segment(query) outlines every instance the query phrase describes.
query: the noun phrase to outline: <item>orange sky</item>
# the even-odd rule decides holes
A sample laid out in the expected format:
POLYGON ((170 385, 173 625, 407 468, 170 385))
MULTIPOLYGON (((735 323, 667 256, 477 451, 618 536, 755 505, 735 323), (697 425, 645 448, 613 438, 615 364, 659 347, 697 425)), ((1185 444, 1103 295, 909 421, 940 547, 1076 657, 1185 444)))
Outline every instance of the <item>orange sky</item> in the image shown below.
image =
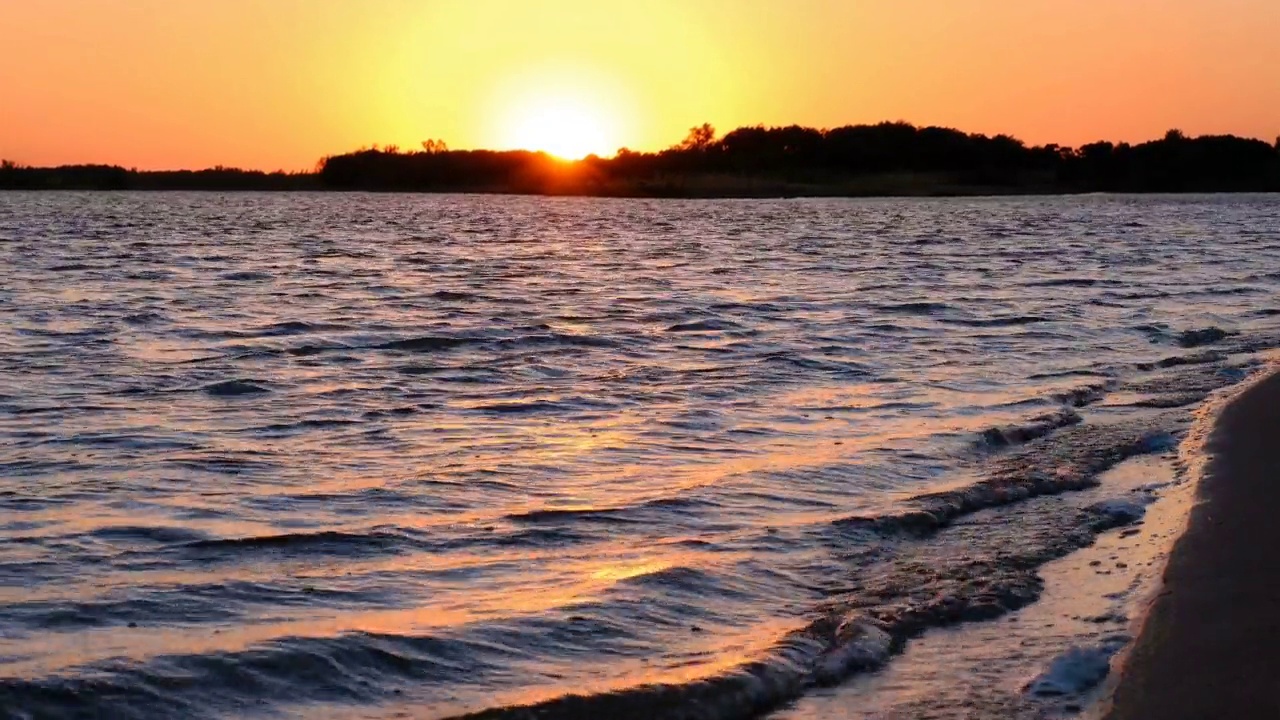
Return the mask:
POLYGON ((722 130, 755 123, 824 126, 895 119, 991 133, 1008 132, 1034 143, 1148 139, 1176 126, 1191 134, 1228 132, 1273 140, 1280 128, 1280 0, 0 0, 4 62, 0 64, 0 156, 31 164, 102 162, 147 168, 201 167, 219 164, 269 169, 310 169, 320 156, 374 143, 417 147, 421 140, 441 137, 452 147, 505 147, 522 142, 520 124, 540 112, 553 119, 560 104, 585 107, 602 144, 654 150, 680 140, 689 126, 708 120, 722 130))

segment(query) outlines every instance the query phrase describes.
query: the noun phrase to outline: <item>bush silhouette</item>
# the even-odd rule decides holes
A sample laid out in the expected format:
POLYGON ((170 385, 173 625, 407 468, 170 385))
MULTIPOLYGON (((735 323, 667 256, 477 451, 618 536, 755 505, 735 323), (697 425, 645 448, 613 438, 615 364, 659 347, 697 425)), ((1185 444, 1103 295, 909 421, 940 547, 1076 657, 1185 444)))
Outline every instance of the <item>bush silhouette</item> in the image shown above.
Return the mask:
POLYGON ((450 150, 444 140, 424 140, 420 152, 375 146, 320 159, 314 173, 266 173, 218 167, 201 171, 139 172, 112 166, 90 165, 32 168, 5 161, 0 167, 0 188, 16 189, 335 190, 491 192, 658 196, 932 194, 1035 192, 1139 192, 1280 191, 1280 137, 1273 146, 1260 140, 1230 136, 1191 137, 1172 129, 1161 139, 1135 145, 1101 141, 1074 148, 1054 144, 1031 147, 1009 135, 968 134, 951 128, 914 126, 903 121, 820 129, 799 126, 738 128, 720 137, 710 123, 694 127, 680 143, 659 152, 635 152, 622 147, 613 158, 590 157, 567 163, 543 153, 527 151, 450 150))
POLYGON ((1100 142, 1075 148, 1053 145, 1031 147, 1009 135, 988 136, 939 127, 917 127, 903 121, 823 129, 798 126, 738 128, 717 139, 713 125, 694 126, 682 142, 659 152, 641 153, 622 148, 613 159, 590 158, 566 165, 536 152, 444 151, 408 154, 366 150, 326 159, 319 174, 324 187, 383 190, 457 190, 659 195, 732 194, 746 187, 769 192, 782 187, 832 194, 875 187, 874 178, 916 178, 888 189, 1069 192, 1100 191, 1134 192, 1280 190, 1280 149, 1257 140, 1226 136, 1189 137, 1173 129, 1164 138, 1135 146, 1100 142))

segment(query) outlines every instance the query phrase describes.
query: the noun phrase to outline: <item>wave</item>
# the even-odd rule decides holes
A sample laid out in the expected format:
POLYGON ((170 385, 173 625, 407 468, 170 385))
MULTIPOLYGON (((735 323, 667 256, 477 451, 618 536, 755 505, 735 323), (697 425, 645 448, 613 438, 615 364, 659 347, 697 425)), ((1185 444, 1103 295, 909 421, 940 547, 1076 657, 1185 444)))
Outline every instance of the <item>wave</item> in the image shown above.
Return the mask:
POLYGON ((90 531, 88 535, 98 539, 110 541, 138 541, 162 544, 171 544, 202 541, 209 539, 198 531, 180 527, 119 525, 99 528, 90 531))
POLYGON ((612 348, 619 346, 618 342, 610 338, 594 335, 550 332, 528 334, 510 338, 502 338, 494 340, 494 344, 498 347, 504 349, 553 345, 576 347, 612 348))
POLYGON ((1099 284, 1108 282, 1095 278, 1061 278, 1025 283, 1024 287, 1092 287, 1099 284))
POLYGON ((740 665, 728 672, 688 683, 655 684, 589 695, 567 695, 532 705, 496 708, 455 716, 449 720, 563 720, 604 717, 620 720, 650 720, 654 718, 677 718, 681 720, 731 720, 753 718, 798 696, 808 687, 831 683, 853 671, 876 668, 890 656, 893 642, 889 634, 869 624, 857 622, 834 623, 825 618, 795 633, 775 647, 765 658, 740 665))
POLYGON ((1070 408, 1039 416, 1024 424, 989 428, 981 433, 978 445, 987 448, 1001 448, 1025 443, 1044 436, 1058 429, 1083 422, 1083 418, 1076 412, 1070 408))
POLYGON ((1177 336, 1176 343, 1185 348, 1192 348, 1204 345, 1216 343, 1228 337, 1239 334, 1235 332, 1229 332, 1217 327, 1206 328, 1184 331, 1177 336))
POLYGON ((982 328, 1008 327, 1050 322, 1050 318, 1033 315, 1016 315, 1007 317, 980 319, 947 318, 941 319, 941 322, 969 327, 982 328))
MULTIPOLYGON (((131 550, 125 555, 135 563, 152 563, 162 561, 166 555, 177 554, 199 562, 239 563, 260 561, 263 555, 306 558, 331 556, 342 558, 403 555, 416 552, 439 553, 503 547, 551 548, 579 544, 592 538, 579 529, 551 525, 549 521, 527 520, 515 524, 528 525, 505 533, 479 528, 472 532, 436 537, 403 528, 370 530, 362 532, 336 531, 332 530, 223 538, 203 538, 164 545, 160 548, 131 550)), ((377 500, 363 502, 353 496, 349 503, 366 505, 377 500)), ((298 505, 297 499, 290 499, 289 504, 298 505)))
POLYGON ((1186 355, 1170 356, 1154 362, 1139 363, 1135 366, 1140 370, 1149 371, 1191 365, 1214 363, 1225 361, 1228 357, 1223 353, 1212 351, 1207 351, 1186 355))
POLYGON ((247 337, 264 337, 297 335, 324 332, 337 332, 351 330, 350 326, 339 323, 325 323, 298 321, 283 321, 256 328, 247 335, 247 337))
POLYGON ((519 524, 541 525, 580 522, 610 524, 626 524, 644 522, 650 514, 656 512, 666 514, 685 512, 708 505, 705 501, 681 497, 662 497, 632 505, 617 507, 591 508, 542 508, 510 513, 504 516, 508 521, 519 524))
POLYGON ((716 319, 708 319, 696 321, 675 324, 668 327, 667 332, 673 333, 702 332, 735 330, 741 329, 742 326, 731 321, 716 319))
POLYGON ((817 359, 789 351, 777 351, 763 354, 760 358, 764 362, 788 365, 799 369, 816 371, 852 377, 863 377, 871 375, 872 371, 857 363, 817 359))
POLYGON ((876 310, 883 312, 918 315, 931 315, 951 309, 949 304, 941 302, 908 302, 904 303, 876 305, 876 310))
POLYGON ((986 480, 962 489, 918 496, 906 512, 838 520, 831 524, 838 545, 865 548, 859 555, 874 558, 889 554, 879 565, 851 569, 850 586, 833 585, 814 619, 780 639, 763 657, 741 664, 725 672, 684 683, 659 683, 594 694, 570 694, 531 705, 492 708, 456 716, 451 720, 567 720, 588 717, 611 717, 628 720, 657 717, 727 720, 755 718, 805 693, 809 688, 840 682, 851 675, 881 667, 914 636, 928 629, 960 623, 992 620, 1036 601, 1044 588, 1035 568, 1091 544, 1098 534, 1141 521, 1143 502, 1125 498, 1090 503, 1064 513, 1061 505, 1048 505, 1022 512, 1015 524, 993 534, 988 523, 953 524, 959 517, 1014 503, 1032 503, 1055 494, 1097 486, 1099 474, 1136 455, 1169 451, 1177 442, 1181 413, 1108 424, 1080 425, 1030 441, 1026 447, 997 459, 986 480), (895 559, 892 545, 878 544, 904 534, 915 537, 955 532, 972 541, 930 544, 931 548, 959 547, 955 554, 895 559))
POLYGON ((336 531, 321 531, 310 533, 291 533, 231 538, 215 538, 196 540, 173 545, 170 549, 201 555, 224 556, 239 558, 261 552, 283 553, 293 555, 350 555, 360 553, 382 553, 403 551, 409 547, 418 547, 422 544, 403 534, 383 531, 375 531, 360 533, 336 531))
POLYGON ((202 388, 206 394, 217 397, 233 397, 251 395, 266 394, 272 391, 259 381, 240 379, 236 379, 213 383, 202 388))
POLYGON ((1129 404, 1133 407, 1160 409, 1167 409, 1188 407, 1204 401, 1208 396, 1208 392, 1181 392, 1140 398, 1129 404))
POLYGON ((629 521, 619 516, 625 511, 619 508, 606 508, 604 509, 541 509, 507 514, 503 517, 512 522, 534 524, 568 522, 582 522, 625 523, 629 521))
POLYGON ((560 413, 566 409, 566 403, 538 400, 503 402, 475 405, 469 408, 477 412, 502 415, 517 415, 551 413, 560 413))
POLYGON ((267 272, 259 271, 239 271, 224 273, 219 276, 221 279, 236 282, 261 281, 274 279, 273 275, 267 272))
POLYGON ((137 326, 145 326, 169 321, 168 317, 160 312, 152 311, 145 311, 126 315, 121 319, 127 324, 137 326))
POLYGON ((22 407, 6 409, 9 414, 17 417, 26 416, 52 414, 84 414, 106 412, 113 410, 110 406, 102 405, 87 405, 66 405, 31 407, 22 407))
POLYGON ((1056 379, 1070 377, 1101 377, 1111 379, 1112 375, 1108 372, 1102 370, 1086 369, 1073 369, 1038 373, 1034 373, 1028 376, 1028 380, 1041 380, 1056 379))
POLYGON ((387 342, 371 346, 371 349, 412 352, 429 352, 444 351, 484 342, 488 339, 471 337, 429 336, 411 338, 387 342))
POLYGON ((453 302, 476 301, 484 298, 476 293, 460 291, 439 290, 432 293, 429 297, 438 300, 453 302))
MULTIPOLYGON (((207 340, 231 340, 294 336, 316 333, 349 331, 353 327, 340 323, 328 323, 297 321, 281 321, 242 330, 232 329, 207 330, 198 328, 185 328, 178 331, 184 338, 207 340)), ((164 319, 162 315, 157 318, 164 319)), ((152 320, 146 320, 143 324, 152 320)))
POLYGON ((1141 377, 1136 377, 1118 385, 1117 391, 1156 395, 1184 395, 1190 393, 1199 393, 1203 395, 1241 380, 1252 369, 1257 367, 1256 363, 1234 364, 1224 362, 1183 363, 1169 369, 1141 377))
POLYGON ((98 709, 110 707, 110 716, 146 720, 179 717, 200 719, 242 715, 245 708, 292 698, 297 702, 324 700, 367 704, 391 698, 416 682, 461 682, 480 672, 498 669, 478 658, 498 652, 491 646, 477 647, 459 640, 366 633, 353 633, 331 638, 286 637, 245 651, 165 656, 149 663, 113 661, 77 668, 77 674, 36 679, 0 678, 0 708, 21 708, 28 717, 97 717, 98 709), (86 698, 95 699, 87 707, 86 698))
POLYGON ((1039 443, 1008 456, 998 458, 986 479, 969 487, 918 496, 907 511, 875 516, 856 516, 835 521, 837 526, 846 530, 869 530, 880 533, 918 535, 935 531, 960 517, 983 509, 1007 505, 1035 497, 1085 489, 1096 485, 1098 474, 1133 456, 1167 450, 1176 444, 1176 417, 1169 415, 1119 423, 1078 425, 1041 438, 1039 443))
POLYGON ((640 720, 658 717, 686 720, 750 720, 793 700, 811 688, 839 683, 849 676, 881 667, 913 637, 926 629, 964 622, 989 620, 1022 607, 1038 599, 1043 587, 1033 568, 1090 543, 1096 534, 1133 522, 1135 518, 1105 506, 1068 518, 1076 528, 1050 528, 1033 542, 1011 552, 1000 564, 982 561, 943 568, 904 566, 899 572, 874 580, 851 598, 832 598, 818 618, 785 635, 763 656, 714 675, 682 683, 657 683, 592 694, 569 694, 529 705, 496 707, 454 716, 449 720, 574 720, 597 717, 640 720))
POLYGON ((123 625, 131 627, 166 626, 189 626, 243 619, 256 609, 278 609, 284 607, 352 607, 361 608, 394 606, 395 594, 383 590, 349 590, 303 584, 283 584, 234 581, 217 583, 172 585, 159 588, 131 588, 126 592, 94 600, 73 602, 55 601, 15 602, 6 606, 6 626, 10 631, 25 632, 36 630, 64 631, 123 625))
POLYGON ((252 428, 251 432, 287 433, 294 431, 302 431, 316 429, 324 429, 348 427, 362 424, 361 421, 342 419, 303 419, 290 423, 278 423, 252 428))
POLYGON ((608 348, 615 347, 619 344, 613 339, 598 336, 551 332, 538 332, 511 337, 445 336, 423 336, 392 341, 369 346, 352 346, 345 349, 370 349, 421 353, 442 352, 468 346, 489 345, 498 350, 508 350, 526 347, 537 347, 551 345, 574 347, 595 347, 608 348))
POLYGON ((1083 408, 1101 401, 1106 397, 1107 393, 1116 386, 1116 381, 1112 378, 1104 382, 1088 385, 1062 392, 1053 394, 1051 399, 1074 408, 1083 408))

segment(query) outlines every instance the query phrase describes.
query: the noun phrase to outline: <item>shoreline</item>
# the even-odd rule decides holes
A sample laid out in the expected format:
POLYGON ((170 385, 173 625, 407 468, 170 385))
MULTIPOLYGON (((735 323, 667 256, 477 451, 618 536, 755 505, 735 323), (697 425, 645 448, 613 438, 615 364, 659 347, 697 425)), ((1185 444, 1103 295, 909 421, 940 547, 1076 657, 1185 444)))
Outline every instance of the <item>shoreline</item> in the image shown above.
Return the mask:
POLYGON ((119 193, 160 195, 183 193, 291 195, 386 195, 453 196, 632 200, 732 200, 792 200, 797 199, 894 200, 1037 198, 1065 198, 1089 196, 1132 197, 1219 197, 1269 195, 1280 195, 1278 190, 1233 190, 1143 191, 1139 190, 1103 191, 1060 189, 1032 190, 1002 190, 998 188, 984 188, 967 191, 945 192, 827 193, 815 192, 740 194, 734 193, 676 194, 564 192, 531 192, 515 190, 455 189, 439 190, 307 187, 284 188, 153 187, 101 188, 90 187, 18 188, 0 187, 0 197, 9 194, 57 194, 68 193, 111 194, 119 193))
POLYGON ((1276 693, 1276 668, 1280 661, 1280 557, 1272 554, 1280 544, 1280 525, 1271 509, 1280 505, 1280 371, 1273 369, 1224 405, 1214 422, 1205 449, 1210 456, 1195 491, 1195 502, 1184 533, 1178 538, 1168 559, 1159 588, 1147 609, 1134 645, 1125 653, 1114 681, 1114 690, 1098 714, 1106 720, 1197 720, 1223 717, 1242 718, 1280 718, 1280 693, 1276 693))

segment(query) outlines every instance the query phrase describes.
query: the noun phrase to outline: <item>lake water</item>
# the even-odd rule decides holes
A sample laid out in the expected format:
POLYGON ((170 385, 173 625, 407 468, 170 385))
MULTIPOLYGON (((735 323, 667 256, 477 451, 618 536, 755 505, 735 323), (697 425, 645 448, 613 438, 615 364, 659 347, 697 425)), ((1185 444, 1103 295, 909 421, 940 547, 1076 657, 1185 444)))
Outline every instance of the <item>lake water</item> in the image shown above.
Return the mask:
MULTIPOLYGON (((1083 706, 1093 682, 1044 687, 1082 654, 1105 661, 1124 644, 1132 617, 1124 611, 1078 623, 1030 620, 1069 605, 1045 578, 1087 545, 1134 534, 1144 506, 1192 478, 1190 444, 1204 398, 1247 377, 1280 341, 1280 201, 1275 196, 917 200, 655 201, 462 196, 3 193, 0 205, 0 717, 674 718, 1047 716, 1083 706)), ((1131 608, 1154 571, 1144 580, 1094 595, 1131 608)))

